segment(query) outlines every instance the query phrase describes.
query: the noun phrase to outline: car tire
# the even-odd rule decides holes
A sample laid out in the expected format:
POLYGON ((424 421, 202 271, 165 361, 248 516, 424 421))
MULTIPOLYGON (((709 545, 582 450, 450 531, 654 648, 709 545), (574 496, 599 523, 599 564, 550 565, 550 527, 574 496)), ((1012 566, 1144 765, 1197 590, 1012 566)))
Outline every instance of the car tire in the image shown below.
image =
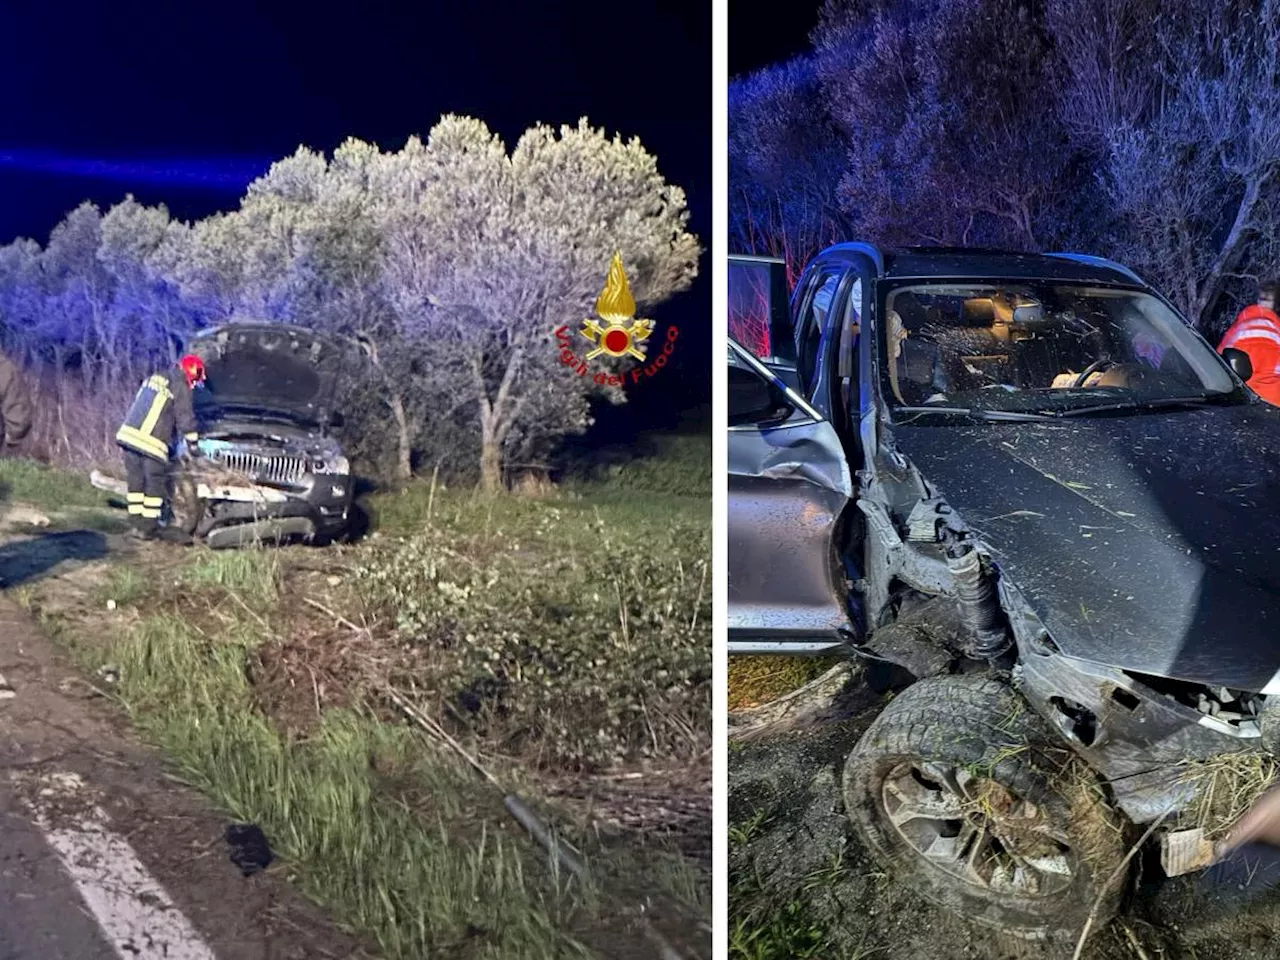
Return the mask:
POLYGON ((863 842, 893 877, 912 886, 921 896, 978 924, 1031 940, 1062 940, 1077 937, 1096 905, 1095 930, 1116 911, 1125 885, 1118 876, 1102 891, 1124 858, 1123 821, 1104 800, 1093 773, 1058 741, 1022 697, 1000 680, 972 675, 934 677, 919 681, 895 698, 872 723, 846 761, 843 783, 845 808, 863 842))

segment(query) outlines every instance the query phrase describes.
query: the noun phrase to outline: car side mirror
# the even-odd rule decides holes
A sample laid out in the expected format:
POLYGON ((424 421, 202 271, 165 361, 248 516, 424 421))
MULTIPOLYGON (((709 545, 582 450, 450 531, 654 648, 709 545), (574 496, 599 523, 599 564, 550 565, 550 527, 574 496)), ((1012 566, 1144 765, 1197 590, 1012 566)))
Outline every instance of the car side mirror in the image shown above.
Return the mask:
POLYGON ((1249 355, 1245 352, 1236 348, 1227 347, 1222 351, 1222 355, 1235 374, 1242 380, 1247 382, 1253 376, 1253 369, 1249 355))

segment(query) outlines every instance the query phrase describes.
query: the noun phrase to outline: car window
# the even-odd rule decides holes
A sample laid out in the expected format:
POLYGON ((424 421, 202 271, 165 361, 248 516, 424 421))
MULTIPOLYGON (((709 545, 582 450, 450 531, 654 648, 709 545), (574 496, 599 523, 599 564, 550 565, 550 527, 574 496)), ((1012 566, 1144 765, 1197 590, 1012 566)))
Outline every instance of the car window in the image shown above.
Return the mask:
POLYGON ((727 399, 728 403, 728 422, 730 427, 753 427, 763 428, 780 424, 791 416, 794 407, 783 390, 771 380, 761 375, 755 370, 738 363, 731 352, 728 370, 727 399))
POLYGON ((827 326, 827 318, 831 308, 844 270, 828 270, 813 279, 813 294, 807 298, 801 308, 801 314, 797 319, 796 344, 797 370, 804 393, 809 397, 815 385, 817 367, 827 326))
POLYGON ((762 361, 781 364, 794 364, 794 347, 785 267, 781 263, 767 260, 730 257, 729 261, 728 286, 728 333, 737 342, 762 361))
POLYGON ((916 284, 891 290, 885 300, 883 345, 888 392, 898 404, 912 406, 943 405, 988 410, 1057 412, 1109 402, 1213 397, 1236 394, 1236 386, 1214 352, 1166 304, 1146 292, 1019 280, 1005 284, 916 284))

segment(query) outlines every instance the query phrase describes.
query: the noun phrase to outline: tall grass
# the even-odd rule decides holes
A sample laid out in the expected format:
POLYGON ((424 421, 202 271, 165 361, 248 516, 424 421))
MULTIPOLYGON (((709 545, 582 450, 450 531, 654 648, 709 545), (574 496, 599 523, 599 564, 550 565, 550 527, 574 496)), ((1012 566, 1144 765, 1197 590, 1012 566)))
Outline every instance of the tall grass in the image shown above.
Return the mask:
POLYGON ((360 551, 355 580, 368 613, 401 642, 426 653, 412 677, 415 685, 468 718, 482 734, 540 765, 586 769, 646 758, 686 761, 706 750, 710 734, 711 609, 709 510, 703 501, 671 497, 655 516, 650 498, 605 508, 598 498, 536 500, 421 490, 395 497, 381 512, 381 529, 404 532, 360 551), (429 501, 431 520, 417 506, 429 501))
POLYGON ((195 587, 217 587, 248 600, 252 607, 264 608, 279 598, 280 560, 278 550, 269 546, 237 550, 200 552, 182 571, 181 580, 195 587))
POLYGON ((710 500, 712 489, 711 440, 710 433, 655 433, 642 436, 637 443, 593 450, 568 464, 562 479, 574 488, 590 487, 599 493, 600 487, 625 492, 673 495, 710 500))
POLYGON ((0 500, 27 502, 48 510, 56 510, 74 507, 106 507, 106 498, 89 484, 86 474, 48 466, 31 459, 20 457, 0 457, 0 500))
POLYGON ((305 891, 333 908, 340 922, 371 934, 388 957, 562 958, 588 955, 561 927, 575 908, 575 900, 553 890, 525 842, 485 823, 483 810, 495 807, 496 799, 479 793, 467 774, 433 753, 408 731, 347 711, 327 711, 318 730, 303 743, 287 743, 253 707, 244 667, 248 644, 232 636, 209 641, 174 617, 160 616, 147 619, 92 656, 119 669, 119 694, 141 729, 164 749, 185 777, 233 815, 261 825, 273 846, 291 859, 305 891), (424 820, 391 785, 412 781, 431 801, 432 815, 424 820))

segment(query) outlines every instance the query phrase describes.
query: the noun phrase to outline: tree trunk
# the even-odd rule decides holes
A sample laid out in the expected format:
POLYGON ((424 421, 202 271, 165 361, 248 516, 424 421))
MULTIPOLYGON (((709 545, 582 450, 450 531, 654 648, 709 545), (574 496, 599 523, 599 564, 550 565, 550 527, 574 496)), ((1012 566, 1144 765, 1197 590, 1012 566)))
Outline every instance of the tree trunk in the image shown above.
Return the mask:
POLYGON ((409 426, 402 398, 398 391, 390 390, 387 401, 396 422, 398 442, 394 478, 401 481, 406 481, 410 479, 412 474, 411 451, 411 440, 409 426))
POLYGON ((481 484, 484 491, 490 493, 502 490, 501 449, 500 444, 487 435, 482 438, 482 447, 480 464, 481 470, 481 484))
POLYGON ((480 403, 481 441, 481 451, 480 464, 482 489, 486 492, 496 492, 502 489, 502 470, 501 453, 503 434, 491 405, 482 397, 480 403))
POLYGON ((1231 228, 1219 251, 1218 255, 1201 285, 1199 294, 1193 306, 1193 315, 1188 318, 1197 329, 1202 329, 1202 324, 1214 307, 1224 288, 1226 278, 1225 274, 1233 268, 1244 251, 1245 241, 1255 233, 1257 228, 1253 213, 1261 197, 1265 178, 1253 178, 1248 182, 1243 196, 1238 206, 1231 228))

